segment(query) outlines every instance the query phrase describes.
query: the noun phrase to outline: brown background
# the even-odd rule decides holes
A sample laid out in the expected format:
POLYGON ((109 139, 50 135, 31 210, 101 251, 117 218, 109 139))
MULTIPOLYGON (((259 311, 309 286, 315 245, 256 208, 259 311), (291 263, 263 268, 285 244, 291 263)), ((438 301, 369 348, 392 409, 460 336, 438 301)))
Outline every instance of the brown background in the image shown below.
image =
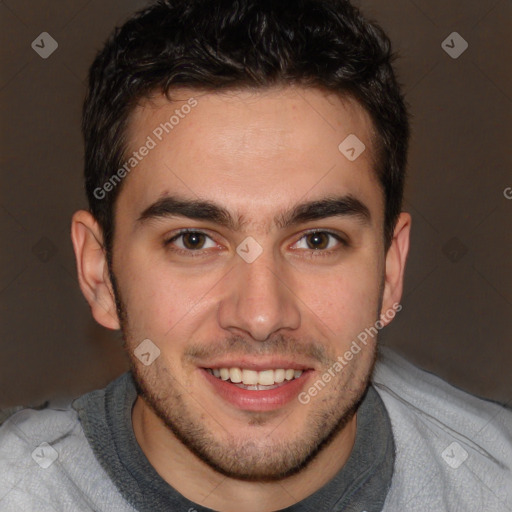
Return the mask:
MULTIPOLYGON (((512 402, 512 352, 511 333, 512 277, 511 254, 512 200, 505 199, 504 190, 512 186, 511 157, 511 2, 507 0, 362 0, 357 3, 369 17, 378 20, 388 32, 401 56, 397 68, 414 116, 406 208, 413 216, 412 250, 407 268, 403 310, 383 335, 382 342, 393 347, 419 365, 472 392, 504 402, 512 402), (455 30, 469 42, 469 49, 454 61, 440 45, 455 30)), ((79 128, 85 77, 93 56, 113 27, 146 2, 133 0, 102 1, 98 0, 56 1, 2 0, 0 4, 2 43, 0 47, 1 163, 0 222, 2 246, 0 257, 0 406, 35 403, 44 398, 74 396, 103 385, 127 368, 119 335, 95 324, 78 287, 69 232, 71 213, 86 205, 82 182, 82 145, 79 128), (41 32, 49 32, 59 44, 57 51, 44 61, 30 46, 41 32)))

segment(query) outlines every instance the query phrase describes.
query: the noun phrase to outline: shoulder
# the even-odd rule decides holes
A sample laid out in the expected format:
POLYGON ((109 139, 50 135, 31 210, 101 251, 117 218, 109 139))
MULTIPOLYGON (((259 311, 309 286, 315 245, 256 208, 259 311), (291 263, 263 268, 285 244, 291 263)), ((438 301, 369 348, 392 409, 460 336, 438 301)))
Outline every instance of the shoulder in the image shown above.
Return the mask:
POLYGON ((52 449, 37 452, 37 448, 42 445, 51 447, 62 442, 66 438, 76 436, 76 431, 79 426, 76 412, 69 407, 61 409, 22 409, 17 411, 4 421, 0 427, 0 466, 4 469, 12 469, 16 471, 25 471, 39 461, 38 455, 42 453, 52 453, 52 449))
POLYGON ((375 388, 383 400, 391 420, 396 446, 396 466, 389 501, 396 500, 393 506, 406 502, 415 510, 454 510, 477 511, 481 510, 498 511, 512 506, 512 411, 497 403, 482 399, 454 387, 435 375, 416 367, 389 349, 381 348, 372 381, 375 388))
POLYGON ((10 416, 0 427, 0 507, 2 511, 36 510, 40 512, 68 511, 117 510, 127 511, 133 509, 120 498, 114 485, 95 457, 85 435, 76 410, 70 404, 62 408, 22 409, 10 416))
POLYGON ((58 510, 53 487, 58 485, 58 480, 53 478, 56 470, 51 468, 62 454, 63 447, 70 445, 69 440, 75 437, 78 425, 76 413, 70 408, 60 410, 48 409, 22 409, 11 415, 0 427, 0 475, 0 509, 5 510, 36 510, 49 511, 58 510))

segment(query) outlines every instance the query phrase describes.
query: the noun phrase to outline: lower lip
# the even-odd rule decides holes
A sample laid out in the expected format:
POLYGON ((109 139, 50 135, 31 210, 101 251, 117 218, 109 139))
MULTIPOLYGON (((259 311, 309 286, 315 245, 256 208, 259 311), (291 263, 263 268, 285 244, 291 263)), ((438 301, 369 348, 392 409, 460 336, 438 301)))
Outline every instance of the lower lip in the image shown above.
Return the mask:
POLYGON ((290 381, 286 381, 280 386, 276 388, 267 390, 247 390, 211 375, 206 369, 200 368, 201 372, 217 393, 225 400, 240 409, 248 411, 270 411, 278 409, 291 402, 300 392, 304 387, 313 370, 307 370, 303 372, 301 376, 290 381))

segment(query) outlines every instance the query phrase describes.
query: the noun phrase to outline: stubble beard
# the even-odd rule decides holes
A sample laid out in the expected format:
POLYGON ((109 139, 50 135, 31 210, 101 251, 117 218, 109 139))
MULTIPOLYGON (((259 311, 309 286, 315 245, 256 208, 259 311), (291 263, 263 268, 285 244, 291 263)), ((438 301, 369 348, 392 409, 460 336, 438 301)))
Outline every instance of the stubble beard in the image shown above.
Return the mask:
MULTIPOLYGON (((131 371, 139 396, 177 439, 193 454, 215 471, 227 477, 244 481, 275 482, 294 475, 305 469, 319 453, 326 449, 354 416, 366 393, 376 360, 376 342, 370 357, 359 369, 353 364, 342 371, 351 373, 342 383, 339 378, 330 388, 319 393, 318 402, 323 406, 311 410, 300 435, 291 441, 285 431, 286 417, 272 433, 263 438, 258 434, 241 438, 229 433, 229 426, 219 435, 215 435, 208 425, 218 428, 222 423, 190 396, 186 388, 171 375, 169 368, 162 364, 163 357, 157 358, 150 367, 142 367, 133 352, 135 346, 131 338, 127 310, 121 298, 114 275, 110 274, 126 352, 129 358, 131 371), (270 437, 277 431, 283 432, 279 440, 270 437)), ((267 413, 249 413, 247 424, 256 429, 269 421, 272 416, 267 413)), ((319 371, 318 378, 324 373, 319 371)))

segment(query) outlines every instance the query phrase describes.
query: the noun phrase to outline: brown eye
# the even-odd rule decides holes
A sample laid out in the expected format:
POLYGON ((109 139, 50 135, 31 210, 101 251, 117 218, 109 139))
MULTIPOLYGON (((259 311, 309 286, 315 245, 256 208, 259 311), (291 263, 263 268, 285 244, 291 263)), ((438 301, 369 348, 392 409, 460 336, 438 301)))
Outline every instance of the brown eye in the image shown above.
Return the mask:
POLYGON ((320 249, 326 249, 329 244, 329 234, 322 232, 313 233, 306 236, 307 245, 309 249, 317 250, 320 249))
POLYGON ((215 242, 206 234, 202 232, 190 230, 191 231, 183 231, 174 236, 170 239, 164 242, 164 246, 174 246, 177 250, 182 251, 197 252, 204 249, 209 249, 215 247, 215 242))
POLYGON ((344 247, 349 247, 348 242, 339 235, 335 233, 327 231, 310 231, 309 233, 305 233, 300 240, 297 241, 294 248, 304 250, 312 254, 316 254, 320 255, 323 254, 327 255, 336 253, 344 247))
POLYGON ((191 233, 186 233, 182 235, 183 243, 184 247, 189 250, 200 249, 202 248, 205 242, 206 238, 204 234, 196 232, 189 232, 191 233))

